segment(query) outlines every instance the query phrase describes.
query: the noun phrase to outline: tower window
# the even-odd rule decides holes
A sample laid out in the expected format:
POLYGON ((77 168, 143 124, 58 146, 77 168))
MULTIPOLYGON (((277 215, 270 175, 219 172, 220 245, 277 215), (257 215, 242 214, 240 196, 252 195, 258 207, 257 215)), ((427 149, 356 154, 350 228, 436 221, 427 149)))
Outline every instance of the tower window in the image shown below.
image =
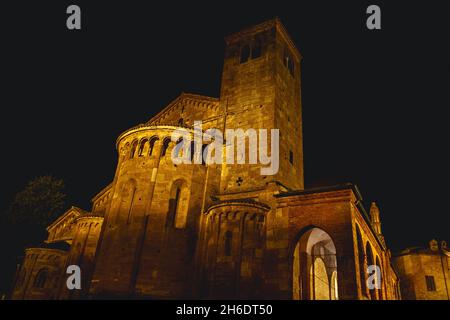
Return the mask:
POLYGON ((232 233, 231 231, 227 231, 225 234, 224 252, 224 255, 227 256, 231 256, 232 248, 232 233))
POLYGON ((255 59, 261 57, 262 53, 262 43, 261 39, 258 37, 252 41, 243 45, 241 48, 240 59, 240 63, 244 63, 250 60, 251 59, 255 59))
POLYGON ((244 45, 241 50, 240 61, 240 63, 244 63, 248 61, 250 56, 250 47, 247 43, 247 45, 244 45))
POLYGON ((294 161, 294 156, 292 151, 289 151, 289 160, 292 165, 294 161))
POLYGON ((252 49, 251 51, 251 55, 252 59, 253 59, 257 58, 261 56, 261 40, 259 39, 255 39, 253 43, 252 49))
POLYGON ((428 292, 429 291, 436 291, 436 287, 435 283, 434 276, 425 276, 425 278, 428 292))
POLYGON ((295 66, 294 61, 292 56, 287 48, 286 47, 284 51, 283 62, 284 66, 288 69, 291 75, 294 76, 295 72, 295 66))

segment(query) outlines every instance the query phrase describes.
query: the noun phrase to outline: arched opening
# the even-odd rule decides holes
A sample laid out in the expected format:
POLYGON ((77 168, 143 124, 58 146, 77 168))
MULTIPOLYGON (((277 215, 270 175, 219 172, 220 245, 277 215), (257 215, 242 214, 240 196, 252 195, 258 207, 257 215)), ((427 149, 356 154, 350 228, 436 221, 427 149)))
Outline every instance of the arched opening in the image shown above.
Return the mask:
POLYGON ((183 152, 184 150, 184 144, 185 142, 183 138, 179 138, 176 143, 174 149, 174 155, 176 155, 176 157, 182 158, 184 154, 183 152))
POLYGON ((149 146, 149 156, 152 156, 155 146, 156 142, 160 139, 157 137, 153 137, 150 139, 149 146))
MULTIPOLYGON (((372 266, 374 265, 374 261, 372 249, 368 241, 366 244, 367 267, 368 266, 372 266)), ((376 289, 374 288, 370 288, 369 286, 368 290, 370 295, 370 297, 372 300, 376 300, 376 289)))
POLYGON ((141 140, 139 148, 138 155, 140 157, 145 156, 147 154, 148 144, 148 140, 149 139, 145 138, 141 140))
POLYGON ((34 283, 34 287, 37 288, 44 288, 48 278, 48 270, 44 268, 45 269, 41 269, 36 276, 34 283))
POLYGON ((304 234, 298 241, 295 247, 293 256, 293 299, 312 300, 338 300, 338 278, 337 269, 336 248, 330 236, 323 230, 319 228, 312 228, 304 234))
POLYGON ((132 144, 130 152, 130 159, 134 158, 138 144, 138 142, 136 139, 132 144))
POLYGON ((362 238, 360 230, 357 224, 356 226, 355 224, 356 230, 358 254, 358 261, 360 280, 361 292, 363 297, 368 298, 367 287, 367 270, 365 258, 365 252, 362 238))
POLYGON ((167 220, 167 226, 172 226, 179 229, 186 227, 187 219, 188 208, 189 198, 189 192, 185 182, 181 180, 176 180, 172 185, 170 193, 169 204, 169 208, 167 220))
POLYGON ((165 156, 167 152, 169 145, 171 141, 171 139, 169 138, 165 138, 163 142, 163 144, 161 152, 161 157, 165 156))

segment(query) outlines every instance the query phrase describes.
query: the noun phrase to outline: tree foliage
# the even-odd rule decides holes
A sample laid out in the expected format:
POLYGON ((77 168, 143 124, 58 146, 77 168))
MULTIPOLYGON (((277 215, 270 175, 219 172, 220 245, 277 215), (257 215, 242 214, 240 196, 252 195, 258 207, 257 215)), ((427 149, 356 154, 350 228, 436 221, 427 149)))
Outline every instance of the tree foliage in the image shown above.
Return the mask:
POLYGON ((65 207, 66 194, 64 192, 65 185, 63 180, 54 177, 50 175, 38 177, 30 181, 22 191, 18 192, 15 196, 6 213, 6 218, 8 222, 13 224, 34 225, 45 227, 58 217, 62 212, 65 207))

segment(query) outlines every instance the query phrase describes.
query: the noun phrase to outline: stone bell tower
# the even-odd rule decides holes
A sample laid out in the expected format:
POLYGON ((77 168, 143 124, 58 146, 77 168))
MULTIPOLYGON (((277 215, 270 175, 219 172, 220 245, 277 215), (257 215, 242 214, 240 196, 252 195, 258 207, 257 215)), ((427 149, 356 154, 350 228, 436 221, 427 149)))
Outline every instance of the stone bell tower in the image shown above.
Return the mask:
POLYGON ((292 189, 303 189, 303 162, 300 69, 301 56, 279 19, 274 19, 241 31, 226 38, 226 45, 220 97, 221 108, 224 113, 224 129, 242 129, 244 132, 249 129, 267 129, 268 153, 271 151, 270 136, 270 129, 279 129, 279 167, 277 173, 273 175, 265 175, 261 173, 261 167, 268 167, 258 159, 256 164, 249 164, 249 153, 254 154, 249 148, 247 139, 246 146, 246 164, 224 164, 222 168, 222 175, 220 191, 224 193, 247 191, 265 186, 268 182, 276 181, 292 189))

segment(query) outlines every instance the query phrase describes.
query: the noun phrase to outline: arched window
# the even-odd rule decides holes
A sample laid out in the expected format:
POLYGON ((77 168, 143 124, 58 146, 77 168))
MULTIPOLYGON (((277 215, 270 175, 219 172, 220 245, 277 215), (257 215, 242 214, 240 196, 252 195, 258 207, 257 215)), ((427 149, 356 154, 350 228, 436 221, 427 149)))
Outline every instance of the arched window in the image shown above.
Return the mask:
POLYGON ((138 144, 138 141, 137 140, 133 142, 132 145, 130 153, 130 159, 134 158, 138 144))
POLYGON ((184 121, 183 118, 180 118, 178 121, 178 126, 183 126, 184 125, 184 121))
POLYGON ((183 158, 183 150, 184 142, 183 138, 179 138, 176 143, 175 147, 175 151, 174 151, 177 156, 181 158, 182 156, 183 158))
POLYGON ((167 221, 167 226, 174 227, 180 229, 185 227, 187 222, 188 205, 189 193, 184 181, 178 180, 172 184, 169 201, 169 209, 167 221))
POLYGON ((145 156, 146 152, 147 153, 148 139, 145 138, 141 140, 139 148, 138 156, 140 157, 145 156))
POLYGON ((240 63, 244 63, 248 61, 250 56, 250 46, 247 44, 241 48, 240 61, 240 63))
POLYGON ((149 148, 149 155, 150 157, 153 153, 153 149, 154 151, 155 143, 160 139, 157 137, 153 137, 150 139, 149 148))
POLYGON ((46 269, 41 269, 36 276, 34 283, 34 287, 39 288, 44 288, 48 277, 48 270, 46 269))
POLYGON ((161 154, 162 157, 166 155, 167 150, 171 141, 170 138, 165 138, 163 142, 163 144, 161 154))
POLYGON ((226 231, 225 235, 224 244, 224 255, 227 256, 231 256, 232 252, 232 232, 230 231, 226 231))

